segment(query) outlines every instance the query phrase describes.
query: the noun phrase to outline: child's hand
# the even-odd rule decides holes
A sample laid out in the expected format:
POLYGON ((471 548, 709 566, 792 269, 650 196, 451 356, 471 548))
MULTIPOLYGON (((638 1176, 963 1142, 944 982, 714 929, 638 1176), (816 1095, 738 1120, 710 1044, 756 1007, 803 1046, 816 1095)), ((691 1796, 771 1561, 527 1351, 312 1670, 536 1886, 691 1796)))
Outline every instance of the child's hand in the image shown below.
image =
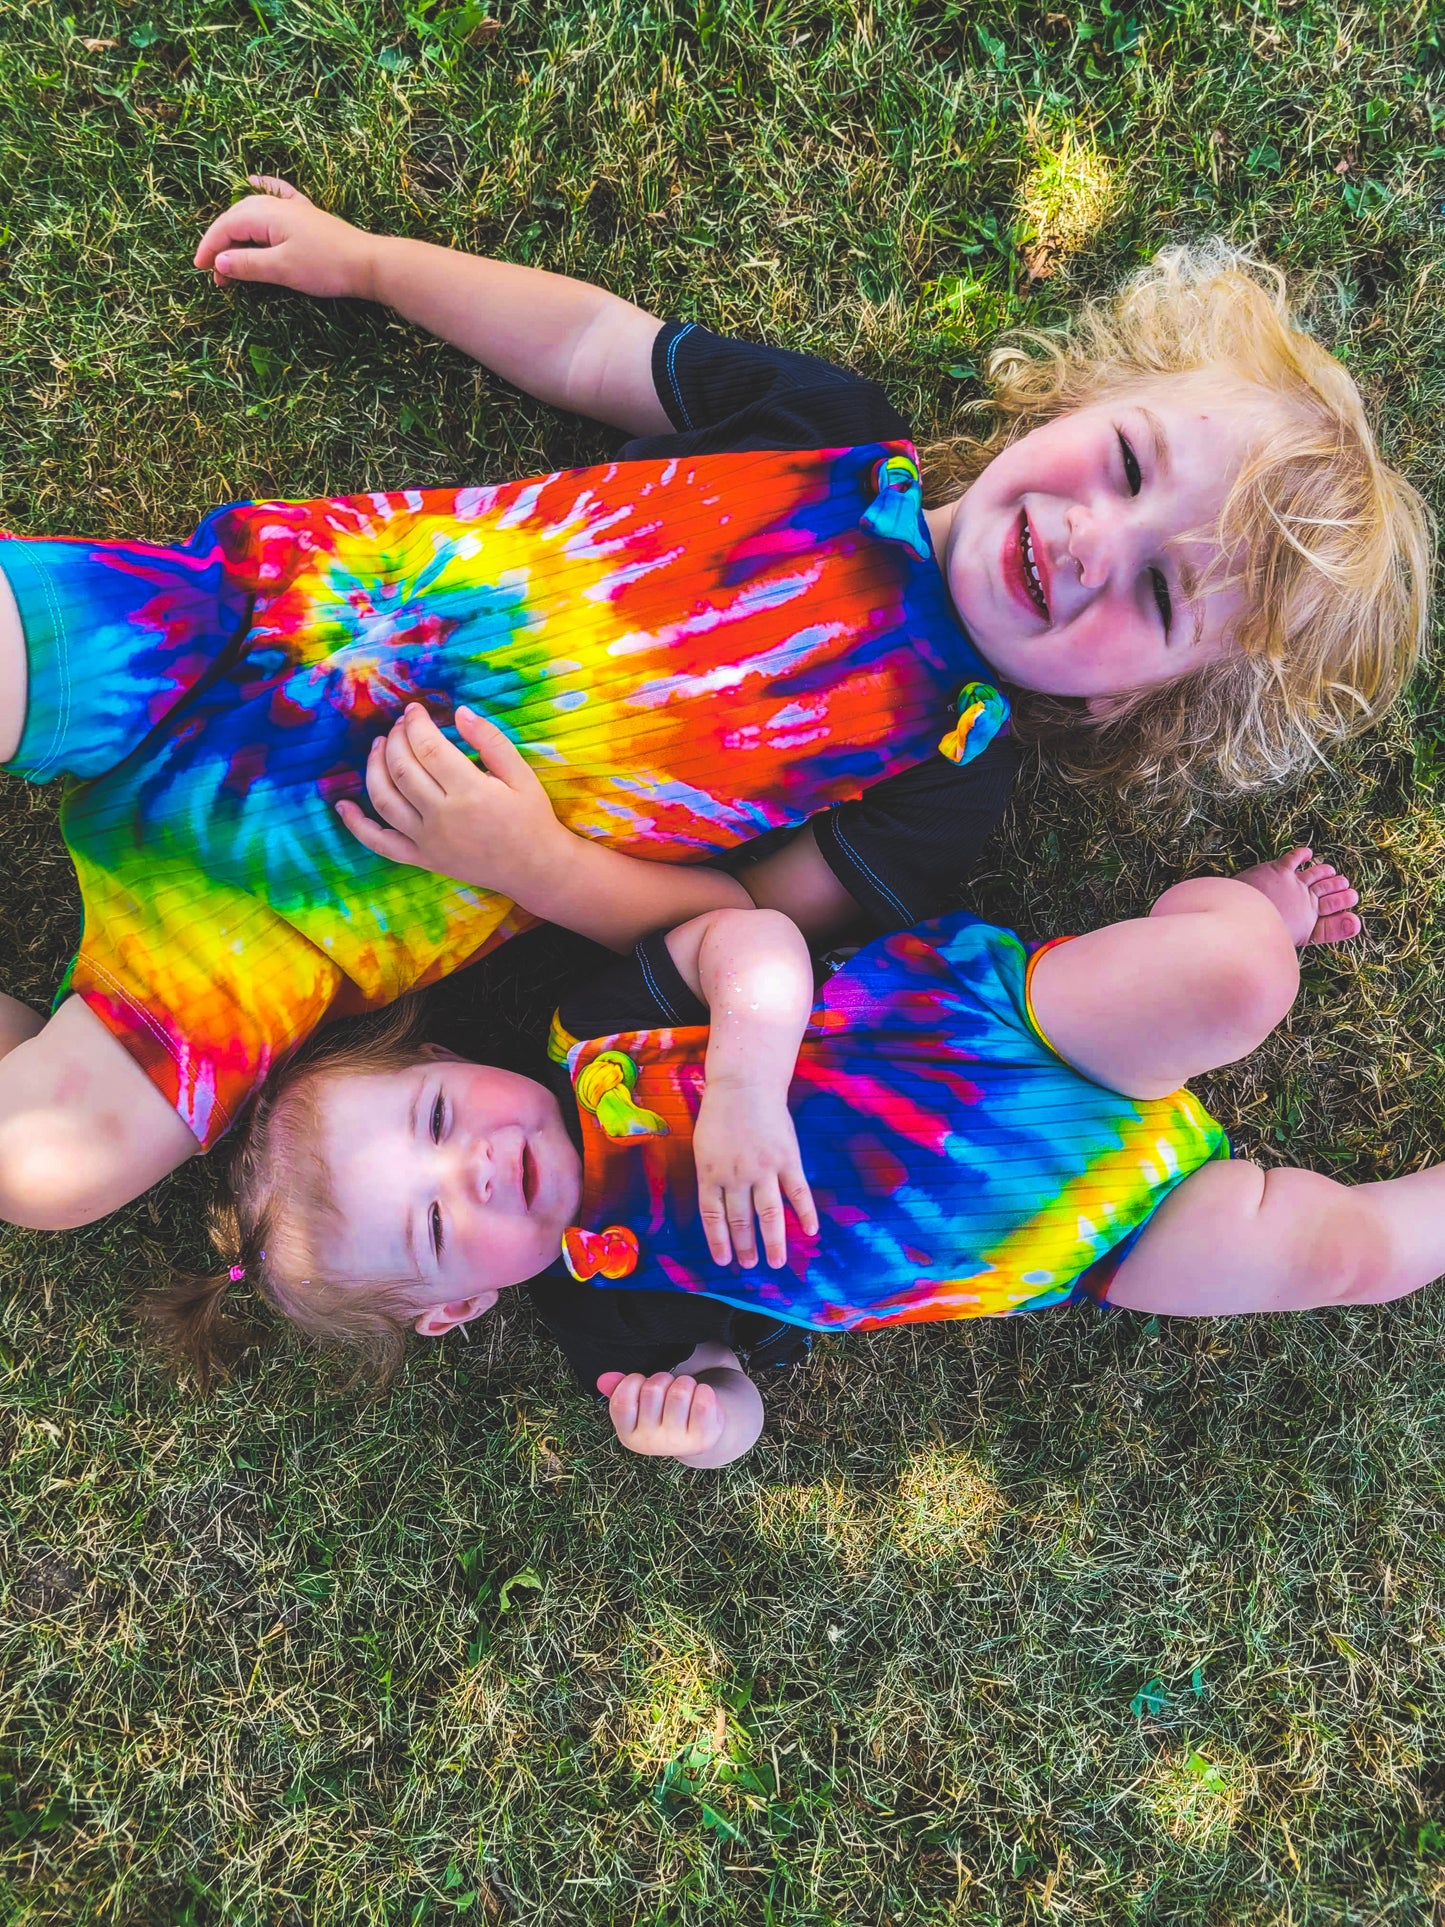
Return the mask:
POLYGON ((554 865, 564 861, 570 833, 558 823, 549 798, 524 757, 498 727, 464 705, 456 710, 456 729, 483 761, 480 769, 444 736, 420 705, 411 703, 386 737, 373 740, 366 773, 368 797, 381 822, 373 822, 355 803, 345 799, 335 806, 347 829, 367 848, 398 863, 419 867, 506 895, 528 909, 533 885, 550 881, 554 865))
POLYGON ((721 1442, 726 1421, 722 1405, 714 1389, 690 1376, 661 1372, 645 1378, 641 1373, 623 1374, 615 1371, 602 1374, 596 1384, 609 1403, 609 1412, 620 1443, 638 1454, 689 1459, 711 1452, 721 1442))
POLYGON ((795 1128, 786 1103, 786 1084, 781 1094, 762 1089, 752 1080, 709 1079, 705 1087, 693 1138, 701 1219, 713 1261, 726 1265, 734 1255, 745 1269, 757 1265, 754 1215, 769 1264, 780 1267, 786 1260, 786 1225, 783 1196, 791 1202, 805 1236, 817 1235, 818 1219, 801 1161, 795 1128))
POLYGON ((271 283, 313 296, 370 298, 371 262, 374 237, 319 208, 290 183, 276 177, 252 175, 249 183, 262 191, 233 205, 213 222, 201 240, 194 259, 196 268, 211 271, 217 287, 239 280, 271 283))
POLYGON ((1313 851, 1301 845, 1278 858, 1245 871, 1237 879, 1260 891, 1278 910, 1297 949, 1313 944, 1333 944, 1348 941, 1359 935, 1362 927, 1359 917, 1352 913, 1359 897, 1346 878, 1327 863, 1311 861, 1313 851))

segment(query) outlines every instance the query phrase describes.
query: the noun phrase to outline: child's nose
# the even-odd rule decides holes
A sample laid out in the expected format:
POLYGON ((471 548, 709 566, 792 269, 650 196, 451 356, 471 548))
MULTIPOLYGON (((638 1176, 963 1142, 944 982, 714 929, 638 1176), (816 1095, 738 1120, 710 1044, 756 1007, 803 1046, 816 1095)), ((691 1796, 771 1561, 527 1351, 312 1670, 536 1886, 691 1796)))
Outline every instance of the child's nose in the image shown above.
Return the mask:
POLYGON ((462 1198, 469 1204, 485 1206, 490 1200, 495 1172, 495 1162, 490 1141, 480 1137, 454 1142, 452 1179, 462 1198))
POLYGON ((1066 545, 1068 556, 1077 571, 1080 586, 1088 591, 1106 586, 1109 575, 1109 541, 1108 532, 1097 517, 1082 505, 1074 505, 1065 514, 1066 545))

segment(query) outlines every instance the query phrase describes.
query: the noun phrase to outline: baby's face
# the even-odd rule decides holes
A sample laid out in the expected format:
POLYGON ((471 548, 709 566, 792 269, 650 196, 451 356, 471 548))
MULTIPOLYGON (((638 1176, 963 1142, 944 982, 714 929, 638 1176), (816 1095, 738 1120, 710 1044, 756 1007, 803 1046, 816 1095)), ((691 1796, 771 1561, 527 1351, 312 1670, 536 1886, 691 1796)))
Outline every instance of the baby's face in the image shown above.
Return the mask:
POLYGON ((500 1291, 536 1274, 555 1259, 580 1199, 581 1164, 553 1095, 533 1079, 440 1055, 405 1071, 338 1077, 324 1083, 319 1094, 320 1130, 340 1229, 328 1249, 328 1265, 359 1282, 395 1280, 414 1285, 419 1329, 434 1335, 460 1319, 445 1314, 469 1305, 468 1316, 486 1308, 500 1291))
POLYGON ((1164 682, 1223 657, 1241 600, 1227 587, 1200 594, 1197 583, 1218 552, 1213 542, 1179 539, 1213 526, 1248 451, 1269 428, 1270 400, 1235 380, 1205 372, 1081 408, 1031 432, 1001 452, 958 502, 943 542, 943 562, 953 600, 972 637, 1000 677, 1037 692, 1088 698, 1164 682))

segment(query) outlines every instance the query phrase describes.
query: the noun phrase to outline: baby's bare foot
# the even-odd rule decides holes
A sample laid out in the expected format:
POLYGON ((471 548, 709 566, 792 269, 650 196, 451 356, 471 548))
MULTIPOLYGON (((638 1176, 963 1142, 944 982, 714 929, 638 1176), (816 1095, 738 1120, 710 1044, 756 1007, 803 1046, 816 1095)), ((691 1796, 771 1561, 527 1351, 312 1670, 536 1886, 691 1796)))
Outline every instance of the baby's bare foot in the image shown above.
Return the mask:
POLYGON ((1237 879, 1262 892, 1279 911, 1297 948, 1315 944, 1332 944, 1348 941, 1358 935, 1362 927, 1359 917, 1352 913, 1359 898, 1347 879, 1326 862, 1312 862, 1312 850, 1301 845, 1278 858, 1240 873, 1237 879))

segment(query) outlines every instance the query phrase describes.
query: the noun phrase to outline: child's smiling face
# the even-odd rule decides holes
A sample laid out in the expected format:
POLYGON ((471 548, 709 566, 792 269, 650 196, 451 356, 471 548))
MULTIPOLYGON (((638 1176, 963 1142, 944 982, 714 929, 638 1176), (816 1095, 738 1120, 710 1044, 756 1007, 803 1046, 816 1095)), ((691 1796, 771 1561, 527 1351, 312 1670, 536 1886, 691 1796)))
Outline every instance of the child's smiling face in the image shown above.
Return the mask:
POLYGON ((1199 594, 1197 584, 1219 551, 1213 541, 1180 539, 1212 527, 1251 447, 1268 427, 1269 398, 1239 382, 1205 372, 1083 406, 1038 428, 999 453, 954 506, 940 552, 955 606, 979 649, 1003 679, 1032 690, 1063 696, 1099 697, 1166 681, 1228 655, 1228 627, 1241 608, 1237 591, 1221 586, 1199 594))
POLYGON ((432 1337, 488 1308, 500 1291, 537 1274, 558 1256, 563 1232, 575 1215, 580 1198, 581 1164, 552 1093, 527 1077, 438 1054, 407 1070, 333 1077, 318 1092, 320 1151, 330 1177, 334 1228, 327 1242, 327 1268, 359 1284, 395 1280, 406 1288, 419 1331, 432 1337))

